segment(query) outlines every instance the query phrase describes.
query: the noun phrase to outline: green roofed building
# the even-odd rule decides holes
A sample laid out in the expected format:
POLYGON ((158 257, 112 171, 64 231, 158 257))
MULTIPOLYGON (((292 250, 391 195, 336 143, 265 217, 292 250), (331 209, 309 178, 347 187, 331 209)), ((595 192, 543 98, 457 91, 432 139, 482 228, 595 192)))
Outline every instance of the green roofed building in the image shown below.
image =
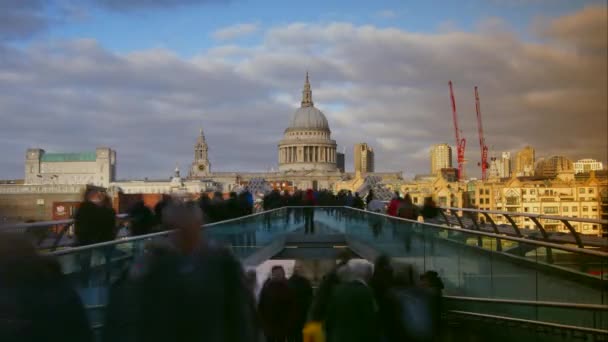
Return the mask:
POLYGON ((110 148, 100 147, 94 151, 90 151, 73 153, 47 153, 45 150, 36 148, 28 149, 26 153, 25 178, 25 184, 87 184, 106 187, 115 180, 116 160, 116 152, 110 148))

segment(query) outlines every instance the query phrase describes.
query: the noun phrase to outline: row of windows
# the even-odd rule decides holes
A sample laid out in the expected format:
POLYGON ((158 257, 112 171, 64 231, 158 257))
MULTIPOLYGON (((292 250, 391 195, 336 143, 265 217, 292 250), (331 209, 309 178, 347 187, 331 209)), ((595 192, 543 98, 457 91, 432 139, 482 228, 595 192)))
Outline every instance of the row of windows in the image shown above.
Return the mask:
MULTIPOLYGON (((557 213, 559 209, 560 208, 556 206, 552 206, 550 207, 544 207, 543 211, 545 212, 543 213, 557 213)), ((587 212, 590 210, 593 212, 597 212, 598 208, 595 206, 590 207, 586 206, 582 206, 581 208, 582 212, 587 212)), ((564 206, 561 208, 563 213, 564 212, 569 212, 570 207, 564 206)), ((578 211, 578 206, 572 206, 571 208, 573 213, 574 212, 578 211)), ((524 212, 530 212, 530 208, 528 207, 524 207, 524 212)), ((538 212, 538 207, 533 207, 533 212, 538 212)))
MULTIPOLYGON (((548 189, 543 191, 539 189, 538 195, 552 195, 557 194, 554 190, 548 189)), ((594 194, 594 188, 579 188, 579 194, 583 194, 587 193, 590 194, 594 194)), ((522 189, 522 194, 525 195, 529 194, 531 195, 535 195, 536 193, 536 189, 522 189)))
POLYGON ((289 134, 290 136, 303 135, 309 135, 320 136, 324 136, 327 134, 323 132, 294 132, 289 134))
MULTIPOLYGON (((584 224, 583 226, 583 230, 585 231, 592 230, 599 230, 598 225, 593 224, 595 225, 584 224)), ((533 225, 524 225, 524 228, 527 229, 533 229, 536 227, 533 225)), ((564 227, 557 229, 563 231, 567 231, 568 229, 564 227)), ((546 226, 545 228, 547 228, 546 226)))
POLYGON ((481 198, 479 202, 479 204, 490 204, 490 199, 488 198, 481 198))

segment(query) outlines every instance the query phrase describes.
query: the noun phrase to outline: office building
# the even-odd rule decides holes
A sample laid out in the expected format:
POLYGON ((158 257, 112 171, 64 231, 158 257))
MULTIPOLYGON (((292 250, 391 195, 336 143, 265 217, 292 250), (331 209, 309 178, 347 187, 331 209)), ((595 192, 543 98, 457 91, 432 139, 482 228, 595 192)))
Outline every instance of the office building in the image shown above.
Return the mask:
POLYGON ((354 168, 355 172, 365 173, 374 172, 374 152, 372 148, 365 143, 360 143, 354 145, 354 168))
POLYGON ((452 150, 450 145, 443 143, 433 145, 430 151, 431 167, 431 174, 436 175, 440 174, 442 169, 447 169, 452 168, 452 150))

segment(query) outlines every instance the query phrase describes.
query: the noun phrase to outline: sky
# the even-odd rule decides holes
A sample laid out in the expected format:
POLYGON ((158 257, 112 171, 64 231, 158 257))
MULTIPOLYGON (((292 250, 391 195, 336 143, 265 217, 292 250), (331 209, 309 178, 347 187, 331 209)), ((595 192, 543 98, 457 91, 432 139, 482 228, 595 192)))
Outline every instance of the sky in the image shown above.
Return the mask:
POLYGON ((478 85, 485 137, 491 155, 532 145, 538 158, 561 154, 573 160, 588 157, 608 162, 608 13, 606 1, 533 0, 379 1, 169 0, 0 0, 0 179, 23 178, 26 148, 41 148, 49 152, 93 151, 97 145, 117 149, 118 179, 168 178, 177 164, 186 171, 193 159, 193 147, 200 128, 205 129, 212 171, 266 171, 277 167, 277 145, 300 101, 305 72, 309 71, 315 106, 326 114, 339 151, 346 150, 347 170, 352 170, 352 148, 356 142, 366 142, 375 149, 376 171, 402 171, 406 177, 430 172, 429 148, 434 143, 455 143, 447 83, 453 81, 461 131, 466 140, 467 175, 479 177, 480 154, 473 91, 478 85))

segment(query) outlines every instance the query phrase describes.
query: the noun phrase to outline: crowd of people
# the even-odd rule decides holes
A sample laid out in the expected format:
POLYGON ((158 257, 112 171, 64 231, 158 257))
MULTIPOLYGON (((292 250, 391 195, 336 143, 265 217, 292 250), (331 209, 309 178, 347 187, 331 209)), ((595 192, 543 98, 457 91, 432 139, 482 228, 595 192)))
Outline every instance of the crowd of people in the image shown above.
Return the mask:
MULTIPOLYGON (((274 266, 258 295, 256 288, 256 271, 246 273, 240 263, 228 249, 207 240, 201 232, 203 215, 196 202, 168 202, 163 210, 163 224, 175 231, 171 238, 146 246, 146 252, 123 271, 110 287, 101 336, 102 341, 213 341, 274 342, 310 341, 347 342, 432 341, 438 330, 442 283, 435 272, 427 272, 421 277, 418 285, 414 284, 412 267, 392 263, 386 256, 379 257, 374 266, 360 259, 352 259, 348 253, 341 256, 335 268, 325 275, 315 294, 312 285, 297 266, 288 279, 282 266, 274 266)), ((0 341, 94 341, 94 336, 89 319, 78 292, 53 258, 41 255, 21 237, 3 234, 0 240, 0 341)))
MULTIPOLYGON (((134 262, 110 279, 112 246, 103 248, 106 283, 111 284, 102 332, 103 341, 289 341, 366 341, 432 341, 438 327, 442 284, 436 272, 426 272, 415 285, 412 267, 392 263, 386 256, 380 257, 373 266, 367 262, 343 256, 335 268, 324 277, 314 294, 313 286, 297 267, 288 279, 282 266, 275 266, 258 294, 255 272, 245 272, 238 259, 226 248, 205 238, 200 229, 203 223, 229 219, 252 213, 253 197, 246 191, 238 195, 232 192, 227 200, 217 193, 211 198, 202 198, 198 201, 169 200, 160 202, 152 211, 140 201, 129 210, 131 235, 141 235, 160 230, 175 230, 170 239, 149 243, 134 262)), ((41 255, 21 237, 0 236, 0 341, 38 341, 43 340, 92 341, 94 336, 81 299, 74 287, 74 281, 62 273, 60 265, 53 258, 41 255)), ((97 190, 89 190, 75 217, 75 233, 78 247, 115 239, 116 215, 106 194, 97 190)), ((371 190, 364 201, 359 195, 344 191, 335 195, 330 192, 309 190, 292 194, 272 191, 264 199, 264 209, 269 210, 284 206, 345 205, 361 208, 372 206, 374 199, 371 190)), ((410 218, 419 214, 408 195, 403 198, 396 197, 389 203, 389 215, 410 218)), ((82 284, 88 286, 92 253, 85 249, 77 254, 82 284)), ((303 212, 307 232, 314 232, 314 210, 303 212)), ((429 199, 419 213, 426 217, 437 215, 434 204, 429 199)))
MULTIPOLYGON (((344 257, 332 271, 324 277, 314 296, 311 282, 296 268, 288 279, 282 266, 275 267, 259 292, 255 291, 256 273, 245 273, 239 261, 227 248, 206 239, 200 229, 204 221, 222 220, 251 213, 254 200, 246 193, 241 195, 231 194, 226 201, 218 194, 209 200, 187 201, 172 200, 160 202, 152 211, 141 203, 136 203, 129 212, 131 234, 140 235, 159 230, 171 229, 176 232, 170 239, 149 243, 139 257, 110 281, 112 245, 104 248, 107 284, 111 284, 101 338, 106 341, 302 341, 304 337, 325 335, 327 341, 378 341, 431 340, 438 321, 438 306, 442 285, 436 273, 427 273, 421 279, 419 286, 414 285, 411 268, 392 264, 387 257, 379 258, 374 268, 369 263, 344 257)), ((0 341, 37 341, 41 340, 90 341, 94 338, 90 323, 73 281, 63 274, 57 261, 50 257, 42 256, 24 240, 14 236, 1 236, 0 245, 0 341)), ((106 194, 96 190, 89 190, 75 217, 75 234, 78 246, 108 241, 115 239, 116 215, 106 194)), ((264 207, 268 210, 281 206, 343 205, 366 206, 358 195, 343 191, 337 195, 324 191, 309 191, 290 194, 273 191, 264 198, 264 207)), ((77 254, 85 287, 88 282, 92 253, 85 250, 77 254)), ((406 211, 399 205, 397 212, 406 211)))
POLYGON ((433 219, 439 215, 439 209, 431 197, 425 197, 422 208, 420 208, 414 204, 410 195, 406 193, 402 199, 397 191, 395 193, 388 206, 386 212, 388 215, 412 220, 416 220, 420 215, 425 219, 433 219))
POLYGON ((310 282, 300 274, 300 270, 296 267, 291 277, 286 279, 284 269, 280 266, 273 266, 269 280, 265 282, 260 295, 258 311, 266 341, 351 341, 355 342, 430 341, 436 340, 440 332, 441 295, 444 285, 435 271, 429 271, 421 275, 417 285, 414 281, 414 269, 409 265, 393 263, 387 256, 380 256, 373 267, 369 262, 359 259, 352 259, 348 253, 344 253, 339 259, 337 266, 324 276, 314 297, 310 282))
MULTIPOLYGON (((262 200, 262 210, 267 211, 283 207, 306 207, 302 213, 295 211, 295 219, 299 222, 302 214, 305 222, 305 232, 310 233, 314 232, 314 210, 309 207, 316 206, 332 207, 345 206, 376 212, 385 212, 389 215, 403 218, 416 220, 420 215, 426 219, 433 218, 439 215, 439 210, 431 198, 426 198, 421 208, 414 204, 410 196, 406 193, 402 198, 397 191, 387 207, 384 202, 376 199, 373 190, 369 190, 364 199, 358 194, 343 190, 335 194, 329 190, 314 191, 310 189, 305 191, 297 190, 292 194, 287 191, 281 191, 274 189, 265 195, 262 200)), ((97 189, 90 189, 84 194, 84 199, 75 215, 75 239, 78 246, 110 241, 116 238, 117 233, 116 220, 116 213, 112 207, 110 198, 103 192, 97 189)), ((198 205, 207 223, 212 223, 232 219, 252 214, 254 210, 254 195, 246 188, 242 193, 231 192, 226 200, 221 192, 214 192, 211 198, 206 194, 202 194, 198 200, 198 205)), ((128 210, 128 227, 130 236, 137 236, 167 230, 163 225, 162 212, 168 200, 160 200, 153 209, 148 208, 141 200, 134 203, 128 210)), ((290 208, 285 219, 288 220, 292 217, 290 208)), ((271 217, 267 214, 266 218, 269 225, 271 217)))

